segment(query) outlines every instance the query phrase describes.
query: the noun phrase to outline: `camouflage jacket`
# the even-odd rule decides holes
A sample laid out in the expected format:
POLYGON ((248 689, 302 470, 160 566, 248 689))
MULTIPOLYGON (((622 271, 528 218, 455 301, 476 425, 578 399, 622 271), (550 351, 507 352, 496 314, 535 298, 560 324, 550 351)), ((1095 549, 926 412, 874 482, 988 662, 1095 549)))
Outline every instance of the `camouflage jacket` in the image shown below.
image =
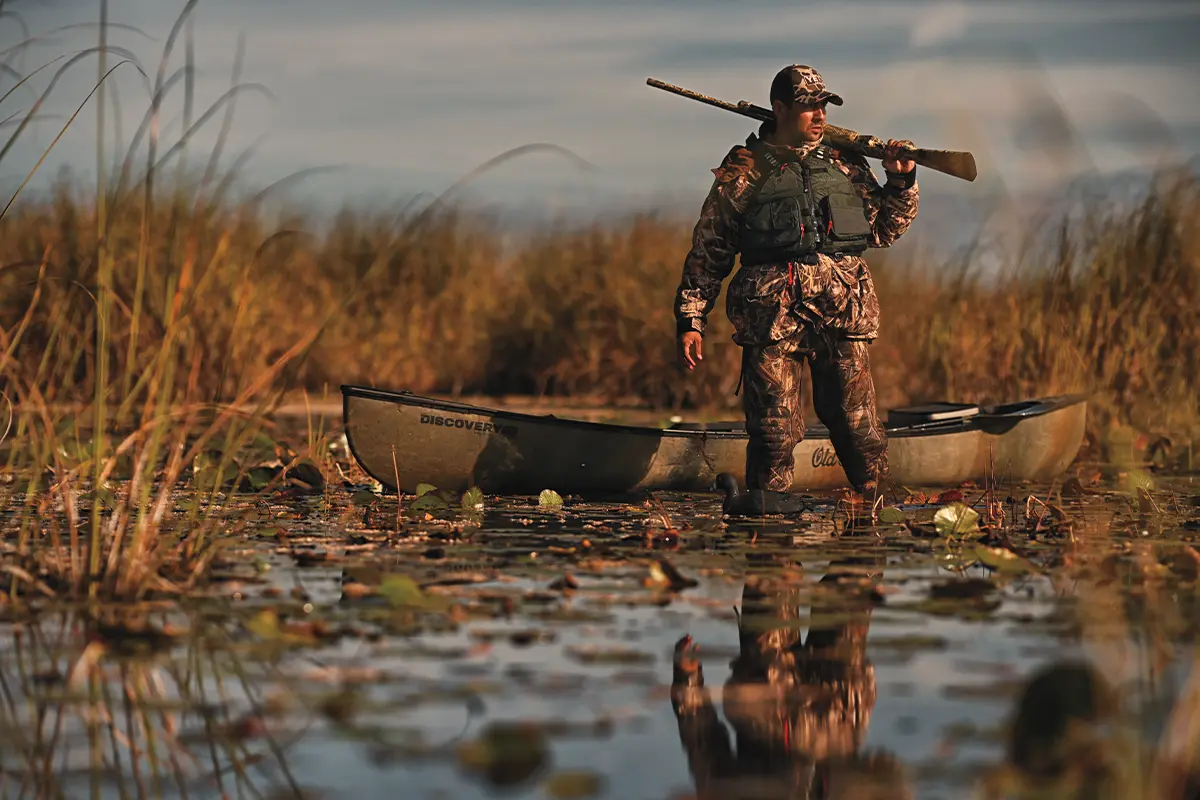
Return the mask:
MULTIPOLYGON (((730 283, 725 306, 735 331, 733 340, 741 345, 763 345, 792 336, 804 327, 850 338, 873 339, 879 335, 879 304, 867 262, 861 255, 835 258, 821 254, 809 263, 780 263, 741 268, 730 283)), ((738 250, 739 221, 753 198, 762 177, 751 148, 759 145, 780 157, 802 158, 818 145, 793 148, 760 141, 770 128, 766 123, 744 143, 731 149, 719 167, 713 170, 717 178, 704 201, 684 265, 674 308, 679 334, 689 330, 704 332, 706 321, 720 294, 722 282, 731 273, 738 250)), ((890 177, 881 187, 863 156, 835 151, 834 162, 846 173, 864 201, 872 231, 870 247, 888 247, 904 234, 917 215, 919 194, 915 172, 890 177)))

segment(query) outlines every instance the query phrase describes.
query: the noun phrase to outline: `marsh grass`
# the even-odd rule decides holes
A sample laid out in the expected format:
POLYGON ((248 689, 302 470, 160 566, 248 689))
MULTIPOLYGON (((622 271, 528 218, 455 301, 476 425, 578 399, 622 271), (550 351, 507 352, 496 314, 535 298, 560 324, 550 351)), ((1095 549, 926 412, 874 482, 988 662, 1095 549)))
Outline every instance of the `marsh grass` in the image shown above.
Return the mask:
MULTIPOLYGON (((295 341, 262 370, 237 375, 230 404, 207 403, 201 379, 212 352, 194 337, 195 315, 213 279, 236 267, 225 260, 238 226, 210 227, 212 194, 197 190, 193 202, 177 191, 163 203, 155 194, 157 177, 210 117, 244 88, 237 83, 193 123, 191 46, 183 69, 166 77, 173 47, 196 2, 188 2, 167 40, 155 81, 147 86, 152 101, 114 182, 106 176, 106 82, 117 68, 127 65, 147 76, 131 55, 109 45, 108 4, 99 2, 98 45, 65 61, 9 138, 7 153, 64 74, 95 56, 98 66, 97 82, 80 108, 94 101, 97 118, 97 180, 93 202, 83 214, 61 195, 52 205, 75 223, 69 239, 49 241, 36 257, 5 259, 6 303, 0 371, 7 399, 17 408, 7 455, 9 488, 22 508, 18 531, 2 565, 10 598, 31 586, 46 594, 135 597, 154 590, 185 590, 211 559, 221 515, 216 512, 224 464, 210 485, 199 472, 191 475, 195 500, 185 514, 175 515, 175 491, 199 454, 214 446, 232 457, 261 430, 261 413, 284 366, 316 336, 295 341), (181 76, 186 82, 184 132, 160 157, 159 122, 168 90, 181 76), (144 173, 133 179, 138 144, 149 130, 144 173), (113 54, 125 56, 110 68, 107 61, 113 54)), ((7 234, 39 236, 37 222, 9 203, 0 222, 7 234)), ((219 144, 198 189, 214 183, 219 144)), ((30 172, 31 178, 58 140, 57 136, 30 172)), ((12 59, 33 39, 6 51, 12 59)), ((61 130, 78 120, 78 109, 61 130)))
MULTIPOLYGON (((269 93, 264 86, 240 82, 241 51, 236 55, 230 88, 207 108, 195 108, 191 19, 198 2, 188 0, 171 29, 152 79, 132 54, 109 44, 108 4, 99 0, 98 44, 64 61, 1 151, 7 154, 64 75, 97 58, 97 83, 59 132, 65 131, 91 102, 97 115, 97 184, 91 193, 59 181, 47 198, 14 204, 59 138, 55 137, 0 215, 0 384, 12 420, 7 432, 5 501, 18 507, 16 529, 0 541, 0 587, 12 598, 29 589, 45 594, 137 598, 152 592, 184 593, 196 584, 228 531, 230 491, 250 477, 253 490, 272 491, 289 470, 325 456, 324 432, 310 432, 307 452, 271 440, 270 408, 302 377, 297 372, 330 322, 359 310, 378 281, 402 275, 431 291, 457 253, 441 254, 433 265, 419 254, 421 230, 454 213, 447 199, 477 176, 514 157, 555 146, 530 145, 506 152, 470 172, 427 207, 403 217, 398 230, 376 230, 370 242, 340 230, 347 255, 337 285, 319 285, 315 296, 299 299, 294 286, 314 287, 307 274, 327 277, 312 262, 303 219, 269 229, 262 208, 271 194, 307 173, 292 175, 238 202, 231 191, 253 148, 220 168, 236 100, 246 92, 269 93), (123 65, 141 74, 150 103, 121 160, 109 171, 106 164, 106 81, 123 65), (192 138, 221 121, 215 146, 198 172, 186 162, 192 138), (162 117, 181 83, 183 128, 176 142, 161 141, 162 117), (268 481, 255 474, 265 458, 279 468, 268 481), (183 36, 184 64, 175 70, 171 58, 183 36)), ((402 347, 416 347, 421 337, 431 338, 454 312, 449 304, 430 309, 402 347)), ((3 53, 6 75, 28 80, 10 63, 37 39, 29 38, 3 53)))
MULTIPOLYGON (((174 269, 146 272, 145 285, 185 272, 195 277, 187 316, 178 321, 177 373, 191 370, 190 355, 205 354, 195 366, 197 390, 207 399, 230 401, 248 376, 270 368, 276 357, 323 323, 320 338, 279 372, 278 385, 320 393, 343 383, 363 383, 431 393, 532 394, 640 404, 667 409, 700 408, 735 412, 737 358, 721 299, 711 319, 704 367, 685 376, 675 366, 671 301, 691 231, 689 222, 646 215, 574 229, 546 230, 506 250, 498 221, 452 208, 340 216, 322 238, 301 234, 311 223, 298 216, 280 230, 270 230, 255 210, 212 204, 193 220, 195 243, 191 268, 167 233, 175 199, 144 212, 131 206, 113 210, 114 292, 119 299, 138 295, 138 232, 144 223, 155 240, 140 250, 159 253, 174 269)), ((882 335, 871 353, 882 407, 935 400, 1006 401, 1050 392, 1092 392, 1092 441, 1100 443, 1111 423, 1181 442, 1196 441, 1200 343, 1188 312, 1198 291, 1197 182, 1190 172, 1164 173, 1139 206, 1098 204, 1088 215, 1063 223, 1054 237, 1043 231, 1017 231, 1004 242, 940 265, 906 264, 887 251, 871 256, 884 313, 882 335), (1000 265, 992 275, 978 275, 973 263, 994 255, 1000 265)), ((27 206, 4 223, 3 258, 33 272, 45 257, 47 274, 60 276, 64 265, 84 264, 94 212, 61 186, 52 200, 27 206)), ((172 308, 157 300, 167 287, 147 285, 137 327, 115 315, 113 370, 132 373, 128 353, 162 337, 172 308)), ((56 401, 69 402, 92 388, 89 364, 60 357, 52 366, 61 381, 44 380, 56 401)), ((69 282, 46 279, 40 285, 42 306, 86 308, 90 300, 69 282)), ((30 320, 21 352, 43 354, 51 335, 79 341, 78 331, 57 331, 48 315, 30 320)), ((8 320, 30 306, 36 288, 11 269, 4 279, 8 320)))
MULTIPOLYGON (((235 398, 241 377, 262 370, 319 321, 329 318, 318 341, 283 373, 289 387, 321 392, 345 381, 406 388, 421 392, 589 396, 599 402, 630 399, 662 408, 735 407, 736 353, 720 302, 710 321, 704 369, 686 377, 676 370, 670 308, 690 225, 645 214, 579 229, 547 230, 505 251, 498 221, 449 208, 428 215, 414 233, 415 211, 370 216, 342 214, 323 238, 298 234, 310 224, 300 217, 274 232, 252 211, 213 205, 196 221, 198 282, 176 360, 201 350, 196 382, 209 399, 235 398), (346 286, 361 279, 361 289, 332 317, 346 286)), ((1098 206, 1089 217, 1067 223, 1040 247, 1006 244, 1008 261, 992 276, 980 276, 957 260, 931 267, 905 264, 886 251, 872 255, 884 314, 883 334, 872 350, 881 406, 891 406, 942 398, 1000 401, 1057 391, 1093 391, 1096 431, 1112 420, 1185 438, 1196 433, 1197 343, 1188 310, 1197 293, 1197 185, 1193 174, 1165 173, 1140 206, 1098 206)), ((78 251, 93 246, 82 229, 95 214, 61 186, 52 201, 29 205, 5 223, 4 258, 33 270, 53 244, 54 266, 86 263, 78 251)), ((118 298, 135 294, 138 218, 129 207, 114 212, 114 284, 118 298)), ((137 329, 119 320, 113 330, 124 346, 113 353, 116 370, 126 371, 132 333, 151 342, 163 333, 167 312, 151 291, 137 329)), ((85 363, 59 365, 54 399, 68 400, 90 389, 91 375, 85 363)), ((5 292, 8 319, 29 305, 34 289, 10 273, 5 292)), ((165 236, 173 202, 149 212, 150 230, 165 231, 150 249, 163 254, 178 248, 165 236)), ((54 329, 50 319, 30 320, 27 351, 41 352, 54 329)), ((41 291, 67 295, 71 289, 46 280, 41 291)))
MULTIPOLYGON (((671 303, 692 222, 645 214, 580 227, 547 229, 511 247, 498 220, 442 201, 369 215, 345 212, 319 237, 313 221, 296 212, 270 224, 262 203, 274 187, 237 201, 232 189, 252 150, 236 155, 222 171, 223 148, 238 97, 268 90, 239 80, 240 51, 228 91, 207 108, 195 109, 190 20, 195 0, 186 3, 152 73, 107 40, 107 5, 100 3, 99 45, 64 61, 32 110, 11 130, 6 154, 64 73, 97 58, 97 85, 64 129, 92 102, 104 132, 105 81, 117 69, 141 70, 151 102, 121 161, 105 169, 103 132, 97 140, 99 184, 93 193, 61 180, 46 196, 9 203, 0 221, 0 378, 11 423, 5 440, 9 495, 25 509, 6 566, 10 587, 54 574, 53 591, 138 593, 146 575, 171 575, 158 589, 188 587, 211 556, 226 487, 246 473, 270 428, 266 413, 284 393, 300 389, 321 393, 340 383, 365 383, 427 392, 587 396, 601 403, 627 399, 664 409, 702 408, 736 414, 737 353, 720 301, 711 318, 704 369, 686 377, 676 370, 671 303), (182 134, 169 145, 158 137, 164 109, 182 87, 182 134), (218 144, 197 169, 187 160, 192 137, 220 122, 218 144), (190 480, 192 497, 180 515, 175 492, 190 480), (185 64, 170 66, 182 36, 185 64)), ((1189 171, 1165 171, 1136 205, 1103 199, 1070 220, 1049 217, 1045 230, 1002 230, 999 239, 937 266, 906 264, 887 251, 872 254, 885 324, 872 355, 881 407, 943 399, 993 402, 1067 391, 1091 392, 1090 440, 1103 451, 1113 426, 1130 427, 1146 442, 1200 439, 1200 336, 1190 318, 1200 279, 1197 180, 1189 171), (984 257, 1002 264, 999 273, 983 278, 972 267, 984 257)), ((324 442, 295 457, 313 459, 323 454, 324 442)), ((8 72, 15 72, 16 47, 6 51, 8 72)))

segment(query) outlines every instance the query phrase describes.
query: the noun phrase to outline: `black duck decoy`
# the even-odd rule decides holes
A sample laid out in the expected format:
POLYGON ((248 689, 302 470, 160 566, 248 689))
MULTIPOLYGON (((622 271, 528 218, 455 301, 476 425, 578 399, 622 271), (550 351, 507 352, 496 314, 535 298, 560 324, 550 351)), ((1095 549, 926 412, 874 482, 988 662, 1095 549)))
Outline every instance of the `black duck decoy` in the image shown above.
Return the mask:
POLYGON ((719 473, 714 482, 715 488, 724 492, 723 513, 727 516, 795 515, 809 510, 813 507, 810 498, 785 492, 766 490, 749 490, 745 492, 740 492, 737 480, 731 473, 719 473))

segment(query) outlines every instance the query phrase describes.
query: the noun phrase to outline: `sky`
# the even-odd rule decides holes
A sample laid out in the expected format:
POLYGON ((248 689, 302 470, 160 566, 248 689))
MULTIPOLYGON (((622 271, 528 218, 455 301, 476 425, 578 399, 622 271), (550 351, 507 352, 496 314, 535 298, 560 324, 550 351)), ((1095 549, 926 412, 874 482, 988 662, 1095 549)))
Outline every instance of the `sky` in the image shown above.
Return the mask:
MULTIPOLYGON (((766 107, 771 76, 786 63, 811 63, 847 102, 830 110, 830 122, 883 137, 907 138, 925 147, 973 151, 981 174, 974 184, 922 170, 923 201, 946 211, 1024 192, 1053 191, 1075 177, 1145 169, 1164 158, 1195 158, 1200 151, 1200 3, 1176 0, 956 2, 948 0, 842 0, 823 3, 710 0, 553 0, 199 0, 188 18, 195 49, 195 117, 229 89, 240 45, 243 49, 239 81, 256 86, 239 94, 220 164, 225 168, 254 144, 253 156, 237 171, 242 186, 261 187, 301 171, 328 168, 287 184, 286 196, 327 209, 347 204, 396 205, 423 193, 440 194, 474 168, 507 150, 540 142, 562 149, 523 154, 472 181, 473 195, 508 208, 594 212, 654 208, 696 210, 724 153, 758 126, 753 120, 648 87, 649 76, 733 102, 744 99, 766 107)), ((147 76, 124 64, 111 77, 105 137, 126 147, 144 117, 167 36, 185 4, 179 0, 110 0, 110 22, 109 43, 137 57, 147 76)), ((100 0, 6 0, 0 24, 0 51, 32 36, 41 40, 2 57, 19 73, 95 45, 100 0)), ((9 191, 24 178, 95 83, 98 61, 90 55, 62 77, 42 110, 48 114, 0 162, 0 186, 9 191)), ((31 186, 43 186, 66 164, 81 181, 96 176, 97 107, 94 96, 46 157, 31 186)), ((160 152, 180 136, 184 94, 181 82, 168 92, 159 122, 160 152)), ((29 108, 59 61, 0 102, 0 120, 29 108)), ((193 138, 188 163, 202 169, 223 123, 222 110, 193 138)), ((168 74, 184 66, 183 34, 169 60, 168 74)), ((0 74, 0 95, 12 88, 15 72, 0 74)))

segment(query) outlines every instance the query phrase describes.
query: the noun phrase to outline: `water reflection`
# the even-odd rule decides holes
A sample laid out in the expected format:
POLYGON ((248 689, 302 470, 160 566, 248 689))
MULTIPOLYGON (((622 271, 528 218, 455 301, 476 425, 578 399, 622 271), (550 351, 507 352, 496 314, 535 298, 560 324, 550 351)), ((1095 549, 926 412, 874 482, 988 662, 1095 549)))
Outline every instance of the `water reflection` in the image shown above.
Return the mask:
POLYGON ((737 747, 717 713, 690 635, 676 643, 671 697, 680 737, 699 798, 782 798, 909 797, 899 762, 886 753, 865 753, 862 748, 876 699, 875 671, 865 652, 876 587, 882 577, 882 559, 869 556, 840 559, 832 564, 816 586, 750 576, 745 583, 739 625, 739 653, 731 664, 731 674, 724 688, 722 706, 737 747), (803 637, 801 608, 809 606, 808 634, 803 637))
POLYGON ((0 625, 0 796, 27 797, 220 797, 248 793, 258 796, 302 796, 283 759, 288 745, 266 732, 270 709, 263 704, 264 665, 259 658, 245 660, 232 646, 229 628, 198 616, 170 623, 163 614, 121 610, 98 614, 46 610, 12 625, 0 625))

